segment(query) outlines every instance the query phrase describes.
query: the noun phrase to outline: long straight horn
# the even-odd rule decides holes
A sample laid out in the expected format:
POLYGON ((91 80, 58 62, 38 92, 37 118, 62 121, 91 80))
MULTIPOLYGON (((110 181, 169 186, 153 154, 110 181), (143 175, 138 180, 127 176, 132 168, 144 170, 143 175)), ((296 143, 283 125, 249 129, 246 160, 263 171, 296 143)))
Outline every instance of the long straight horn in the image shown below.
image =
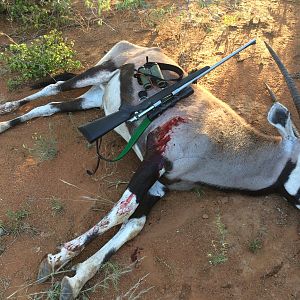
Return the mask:
POLYGON ((271 47, 272 46, 268 45, 265 41, 265 44, 280 70, 284 78, 289 89, 291 95, 294 101, 294 103, 297 109, 299 117, 300 117, 300 95, 298 91, 295 83, 288 71, 278 56, 271 47))
POLYGON ((276 103, 274 102, 279 102, 275 94, 268 84, 265 82, 265 85, 270 95, 273 102, 276 103))

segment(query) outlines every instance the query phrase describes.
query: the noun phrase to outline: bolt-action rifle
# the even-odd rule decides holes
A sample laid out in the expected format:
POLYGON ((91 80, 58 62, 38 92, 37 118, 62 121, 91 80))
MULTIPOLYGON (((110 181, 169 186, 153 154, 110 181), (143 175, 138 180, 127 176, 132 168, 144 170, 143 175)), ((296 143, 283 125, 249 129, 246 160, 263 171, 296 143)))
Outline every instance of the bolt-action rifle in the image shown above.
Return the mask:
POLYGON ((98 119, 79 127, 80 131, 89 142, 93 142, 126 121, 134 122, 146 115, 150 118, 153 119, 168 108, 173 105, 181 99, 191 94, 193 91, 190 85, 217 67, 249 46, 255 44, 257 40, 253 39, 227 56, 217 63, 210 67, 208 66, 194 72, 176 83, 161 90, 161 91, 146 99, 138 105, 132 106, 126 104, 122 105, 118 111, 107 116, 98 119))

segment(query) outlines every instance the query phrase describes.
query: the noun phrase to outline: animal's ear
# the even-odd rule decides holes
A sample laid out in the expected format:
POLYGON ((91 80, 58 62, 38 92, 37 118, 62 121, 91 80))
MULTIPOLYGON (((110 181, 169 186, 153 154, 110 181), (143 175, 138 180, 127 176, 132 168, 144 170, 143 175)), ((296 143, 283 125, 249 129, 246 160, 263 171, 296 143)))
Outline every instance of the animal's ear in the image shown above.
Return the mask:
POLYGON ((270 109, 268 115, 268 120, 270 124, 277 128, 279 132, 283 138, 287 138, 296 137, 293 130, 293 127, 289 110, 284 106, 278 102, 277 102, 273 104, 273 105, 270 109))

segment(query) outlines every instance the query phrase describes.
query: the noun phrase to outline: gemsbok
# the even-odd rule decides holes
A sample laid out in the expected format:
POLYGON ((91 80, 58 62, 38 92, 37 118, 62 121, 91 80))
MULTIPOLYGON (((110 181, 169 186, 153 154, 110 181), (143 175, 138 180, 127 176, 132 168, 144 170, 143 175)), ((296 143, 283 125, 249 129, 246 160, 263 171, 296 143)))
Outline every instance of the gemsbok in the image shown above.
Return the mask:
MULTIPOLYGON (((167 190, 189 190, 200 184, 203 184, 222 189, 228 189, 257 194, 278 192, 300 210, 300 141, 298 132, 291 118, 289 110, 277 101, 273 92, 268 89, 275 102, 269 110, 267 118, 269 123, 278 129, 279 136, 271 136, 261 133, 250 125, 224 102, 218 99, 202 87, 195 85, 193 94, 167 110, 152 122, 133 148, 141 161, 140 165, 130 181, 124 193, 108 214, 93 227, 78 237, 61 245, 60 252, 53 254, 47 254, 41 263, 38 274, 39 282, 44 281, 56 270, 70 261, 84 249, 88 243, 114 226, 121 224, 119 231, 95 254, 77 266, 75 275, 71 277, 65 276, 62 281, 62 286, 60 299, 75 299, 86 282, 93 277, 102 264, 108 260, 122 245, 137 235, 143 228, 148 214, 155 203, 164 196, 167 190)), ((123 105, 138 105, 143 99, 140 93, 144 88, 135 77, 136 70, 145 63, 146 57, 155 62, 179 66, 158 48, 141 47, 122 40, 114 46, 96 65, 79 75, 65 81, 59 81, 44 88, 38 92, 17 101, 7 102, 0 106, 0 114, 8 113, 29 102, 44 96, 56 95, 61 92, 90 86, 89 90, 81 96, 66 102, 54 102, 35 108, 23 115, 4 122, 0 122, 0 133, 30 119, 42 116, 48 116, 60 112, 71 112, 102 107, 107 115, 117 111, 123 105)), ((292 78, 272 48, 266 44, 286 81, 300 116, 300 97, 292 78)), ((135 123, 124 123, 115 129, 128 142, 135 127, 135 123)), ((174 72, 163 71, 165 79, 176 78, 174 72)), ((159 91, 160 87, 154 86, 146 92, 151 96, 159 91)))

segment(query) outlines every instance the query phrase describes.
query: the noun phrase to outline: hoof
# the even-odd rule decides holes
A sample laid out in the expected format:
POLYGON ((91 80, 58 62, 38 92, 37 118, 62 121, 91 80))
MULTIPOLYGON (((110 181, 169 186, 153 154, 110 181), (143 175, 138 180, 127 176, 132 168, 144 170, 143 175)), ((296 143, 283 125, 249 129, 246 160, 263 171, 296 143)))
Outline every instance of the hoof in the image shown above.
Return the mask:
POLYGON ((69 281, 69 277, 65 276, 62 281, 61 284, 61 289, 60 300, 72 300, 76 298, 73 295, 73 290, 71 285, 69 281))
POLYGON ((40 264, 38 273, 37 280, 38 283, 42 283, 46 281, 50 276, 53 272, 53 269, 51 265, 48 261, 48 256, 46 255, 40 264))
POLYGON ((0 122, 0 133, 4 132, 5 131, 10 128, 9 122, 0 122))
POLYGON ((15 102, 7 102, 3 104, 0 105, 0 115, 2 115, 13 111, 17 109, 20 105, 17 101, 15 102))

